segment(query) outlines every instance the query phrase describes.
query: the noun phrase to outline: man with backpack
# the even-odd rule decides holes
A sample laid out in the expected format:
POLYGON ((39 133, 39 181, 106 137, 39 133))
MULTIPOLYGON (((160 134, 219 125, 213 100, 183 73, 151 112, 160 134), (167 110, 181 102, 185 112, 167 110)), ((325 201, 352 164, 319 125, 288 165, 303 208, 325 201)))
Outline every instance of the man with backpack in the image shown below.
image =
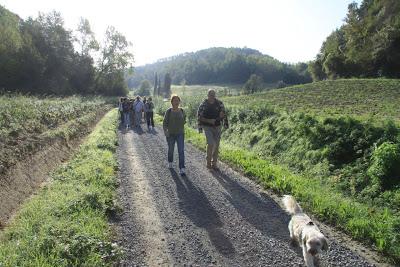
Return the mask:
POLYGON ((216 92, 212 89, 208 90, 207 98, 201 104, 198 109, 198 119, 199 129, 203 128, 206 137, 207 143, 207 153, 206 160, 208 169, 218 169, 218 161, 219 147, 221 135, 222 125, 226 128, 230 127, 229 126, 224 106, 222 102, 216 98, 216 92))

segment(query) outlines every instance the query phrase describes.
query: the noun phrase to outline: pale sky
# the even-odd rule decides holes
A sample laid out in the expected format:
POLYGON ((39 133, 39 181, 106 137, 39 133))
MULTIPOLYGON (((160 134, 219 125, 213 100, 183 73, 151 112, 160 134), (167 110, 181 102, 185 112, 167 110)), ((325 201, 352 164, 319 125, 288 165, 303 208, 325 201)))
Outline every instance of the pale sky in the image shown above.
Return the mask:
MULTIPOLYGON (((347 12, 347 6, 354 0, 141 0, 119 0, 105 1, 83 0, 0 0, 0 4, 24 19, 30 16, 36 18, 39 12, 45 13, 55 10, 61 13, 65 23, 65 27, 71 30, 76 29, 80 17, 87 18, 99 41, 103 37, 106 27, 112 25, 132 43, 131 51, 135 57, 135 66, 153 63, 159 59, 187 52, 191 52, 212 47, 246 47, 256 49, 281 61, 291 63, 313 60, 321 47, 322 43, 331 32, 342 25, 347 12)), ((360 4, 361 0, 354 1, 360 4)))

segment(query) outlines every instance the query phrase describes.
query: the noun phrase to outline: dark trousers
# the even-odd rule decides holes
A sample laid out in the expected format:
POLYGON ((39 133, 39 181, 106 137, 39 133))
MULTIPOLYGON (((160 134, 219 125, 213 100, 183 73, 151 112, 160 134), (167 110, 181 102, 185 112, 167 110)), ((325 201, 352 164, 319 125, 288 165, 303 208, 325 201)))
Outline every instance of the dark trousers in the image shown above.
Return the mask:
POLYGON ((184 149, 184 133, 180 133, 182 134, 172 134, 167 137, 168 149, 168 162, 173 162, 173 156, 174 152, 175 142, 177 143, 178 151, 179 163, 179 167, 180 169, 185 168, 184 149))
POLYGON ((154 129, 154 113, 152 112, 146 112, 146 117, 147 125, 149 128, 150 124, 154 129))
POLYGON ((119 111, 120 115, 120 119, 122 124, 124 123, 124 115, 123 111, 119 111))

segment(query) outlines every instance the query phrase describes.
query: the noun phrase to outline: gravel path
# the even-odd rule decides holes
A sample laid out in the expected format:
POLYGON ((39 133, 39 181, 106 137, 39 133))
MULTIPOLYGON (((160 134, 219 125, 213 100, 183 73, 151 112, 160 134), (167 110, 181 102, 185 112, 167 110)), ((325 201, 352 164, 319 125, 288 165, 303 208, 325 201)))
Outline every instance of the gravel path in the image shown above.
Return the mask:
MULTIPOLYGON (((126 250, 125 257, 119 266, 286 266, 303 266, 303 260, 300 249, 291 247, 289 241, 289 235, 287 227, 290 217, 284 213, 275 199, 253 182, 222 164, 220 172, 206 170, 204 153, 185 143, 185 150, 187 175, 182 177, 177 174, 177 155, 174 156, 175 169, 169 170, 166 166, 167 145, 161 129, 157 129, 150 133, 146 131, 119 130, 118 160, 120 165, 119 178, 119 195, 124 211, 116 220, 115 224, 120 237, 118 241, 126 250)), ((329 238, 330 247, 328 252, 320 256, 320 266, 375 266, 342 245, 334 239, 329 238)))

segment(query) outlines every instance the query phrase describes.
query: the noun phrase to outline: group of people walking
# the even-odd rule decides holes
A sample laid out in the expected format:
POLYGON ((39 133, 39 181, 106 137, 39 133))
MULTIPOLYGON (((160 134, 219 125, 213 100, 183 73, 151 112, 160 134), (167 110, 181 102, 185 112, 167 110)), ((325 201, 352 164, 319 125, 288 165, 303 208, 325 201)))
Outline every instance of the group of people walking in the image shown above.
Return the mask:
MULTIPOLYGON (((229 127, 227 116, 223 102, 216 98, 216 93, 212 88, 207 92, 207 97, 200 105, 197 112, 199 132, 204 131, 207 142, 206 168, 218 170, 218 161, 219 149, 222 127, 227 128, 229 127)), ((171 107, 167 109, 164 115, 163 125, 163 129, 168 145, 168 152, 167 156, 168 164, 168 168, 173 169, 173 159, 175 144, 177 143, 179 163, 179 171, 180 175, 185 175, 184 134, 184 126, 186 122, 186 117, 184 109, 180 107, 181 101, 179 96, 175 95, 171 97, 171 107)), ((146 101, 144 98, 144 104, 140 105, 140 97, 137 97, 135 101, 128 105, 132 108, 123 108, 129 106, 125 103, 130 103, 131 100, 121 99, 120 112, 122 109, 121 117, 122 123, 128 128, 130 127, 131 117, 131 110, 134 111, 135 124, 133 125, 140 127, 140 121, 142 117, 142 112, 146 113, 147 126, 150 127, 149 122, 154 129, 153 112, 154 106, 150 98, 146 101)))
POLYGON ((134 99, 130 99, 126 97, 121 97, 119 101, 119 108, 121 124, 128 129, 134 127, 141 128, 140 123, 141 125, 142 118, 145 118, 147 125, 149 131, 151 126, 154 130, 154 115, 153 111, 154 109, 154 105, 150 96, 147 100, 145 96, 142 101, 141 97, 138 96, 134 99))

